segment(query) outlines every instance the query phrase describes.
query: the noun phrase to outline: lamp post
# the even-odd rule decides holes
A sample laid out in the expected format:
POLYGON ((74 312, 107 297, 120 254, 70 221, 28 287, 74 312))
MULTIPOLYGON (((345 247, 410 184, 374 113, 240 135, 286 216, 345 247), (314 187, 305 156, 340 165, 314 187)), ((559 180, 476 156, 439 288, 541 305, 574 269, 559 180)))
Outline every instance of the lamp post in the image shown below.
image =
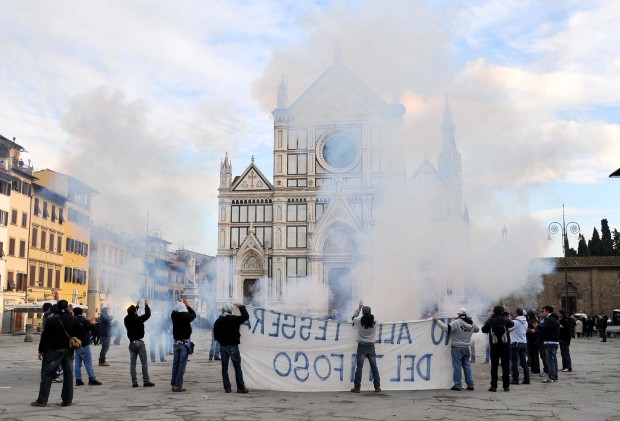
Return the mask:
POLYGON ((569 306, 568 299, 568 278, 567 267, 568 245, 567 232, 569 229, 571 233, 576 234, 580 232, 580 227, 578 223, 573 221, 566 223, 565 218, 565 207, 563 203, 562 212, 562 223, 556 222, 551 222, 548 227, 548 240, 551 240, 551 234, 557 234, 561 229, 562 235, 564 258, 564 269, 565 303, 566 310, 570 313, 568 306, 569 306))

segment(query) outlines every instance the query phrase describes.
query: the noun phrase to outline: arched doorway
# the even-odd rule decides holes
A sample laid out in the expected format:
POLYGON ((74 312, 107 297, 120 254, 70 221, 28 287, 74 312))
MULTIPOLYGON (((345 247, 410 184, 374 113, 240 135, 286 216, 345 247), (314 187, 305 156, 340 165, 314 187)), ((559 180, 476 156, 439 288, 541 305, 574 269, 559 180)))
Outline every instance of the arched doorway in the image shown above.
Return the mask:
POLYGON ((348 314, 353 307, 353 284, 352 269, 357 259, 357 254, 359 250, 356 231, 349 226, 343 223, 336 223, 330 227, 326 238, 323 245, 325 272, 328 289, 328 308, 327 310, 330 314, 334 309, 340 314, 348 314))

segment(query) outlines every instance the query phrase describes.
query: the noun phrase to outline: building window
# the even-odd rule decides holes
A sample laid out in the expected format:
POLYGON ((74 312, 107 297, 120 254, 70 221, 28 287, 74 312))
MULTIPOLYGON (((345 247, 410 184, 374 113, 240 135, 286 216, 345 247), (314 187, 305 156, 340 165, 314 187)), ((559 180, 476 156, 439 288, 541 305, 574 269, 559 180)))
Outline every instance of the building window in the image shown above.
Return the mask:
POLYGON ((8 183, 4 181, 0 180, 0 194, 2 194, 8 196, 10 195, 11 188, 9 183, 8 183))
POLYGON ((287 174, 292 175, 307 174, 307 154, 289 154, 288 157, 287 174))
POLYGON ((307 131, 303 130, 296 131, 292 130, 288 132, 287 146, 289 150, 303 149, 307 149, 307 131))
POLYGON ((15 240, 14 238, 10 238, 9 241, 9 248, 8 255, 11 256, 15 256, 15 240))
POLYGON ((5 257, 4 248, 3 242, 0 242, 0 257, 5 257))
POLYGON ((37 247, 38 234, 38 230, 37 228, 33 228, 32 230, 31 239, 31 247, 35 248, 36 247, 37 247))
POLYGON ((16 285, 14 279, 14 272, 10 271, 7 272, 7 277, 8 289, 10 290, 14 290, 16 289, 16 285))
POLYGON ((35 286, 36 267, 35 265, 31 265, 30 267, 29 278, 29 282, 30 286, 35 286))
POLYGON ((257 238, 261 243, 262 246, 266 248, 273 248, 272 243, 272 227, 255 227, 255 234, 257 238))
POLYGON ((50 233, 49 238, 49 252, 53 252, 54 250, 55 235, 52 233, 50 233))
POLYGON ((47 286, 48 288, 52 288, 53 280, 53 270, 52 268, 48 268, 47 273, 47 286))
POLYGON ((55 288, 60 288, 60 283, 61 271, 58 269, 56 269, 55 272, 55 288))
POLYGON ((59 208, 59 221, 58 219, 59 224, 63 224, 64 222, 64 218, 63 214, 64 210, 63 208, 59 208))
POLYGON ((73 279, 72 278, 73 271, 72 270, 70 267, 65 267, 65 275, 64 282, 67 283, 71 283, 73 279))
POLYGON ((11 212, 11 224, 16 225, 17 225, 17 210, 13 209, 11 212))
POLYGON ((34 215, 37 216, 41 213, 40 205, 40 201, 39 198, 35 198, 34 201, 34 215))
POLYGON ((45 249, 46 247, 47 241, 47 235, 46 231, 41 230, 41 249, 45 249))
POLYGON ((43 201, 43 213, 42 217, 45 219, 47 219, 49 217, 48 204, 46 201, 43 201))
POLYGON ((45 268, 43 267, 39 267, 39 275, 38 284, 39 286, 43 286, 44 284, 45 278, 44 280, 45 272, 45 268))
POLYGON ((56 250, 58 254, 62 253, 62 236, 60 235, 58 235, 57 240, 57 248, 56 250))
POLYGON ((327 208, 328 204, 327 202, 317 202, 315 205, 315 221, 318 221, 327 208))
POLYGON ((51 221, 54 222, 57 220, 56 206, 52 204, 52 210, 51 217, 51 221))
POLYGON ((67 238, 66 241, 66 245, 65 250, 68 252, 73 252, 74 250, 74 239, 70 238, 67 238))
POLYGON ((307 219, 307 204, 287 204, 287 221, 292 222, 305 222, 307 219))
POLYGON ((26 291, 27 287, 27 281, 26 274, 24 273, 17 273, 17 290, 20 291, 26 291))
POLYGON ((231 249, 233 249, 238 248, 245 239, 247 236, 248 231, 248 227, 232 227, 231 230, 230 245, 231 249))
POLYGON ((0 225, 5 226, 5 228, 8 224, 8 219, 9 215, 8 212, 4 211, 5 210, 0 210, 0 225))
POLYGON ((263 222, 273 222, 273 213, 271 204, 265 205, 259 204, 257 205, 233 205, 231 208, 231 222, 234 223, 263 222))
POLYGON ((24 213, 23 211, 22 216, 21 226, 25 228, 26 226, 27 228, 28 215, 25 211, 24 213))
POLYGON ((26 250, 26 241, 24 240, 20 240, 19 249, 19 257, 21 258, 25 258, 26 250))
POLYGON ((294 278, 303 277, 307 276, 307 258, 287 258, 287 278, 294 278))
POLYGON ((293 227, 287 227, 287 248, 303 248, 307 247, 307 226, 295 226, 293 227))

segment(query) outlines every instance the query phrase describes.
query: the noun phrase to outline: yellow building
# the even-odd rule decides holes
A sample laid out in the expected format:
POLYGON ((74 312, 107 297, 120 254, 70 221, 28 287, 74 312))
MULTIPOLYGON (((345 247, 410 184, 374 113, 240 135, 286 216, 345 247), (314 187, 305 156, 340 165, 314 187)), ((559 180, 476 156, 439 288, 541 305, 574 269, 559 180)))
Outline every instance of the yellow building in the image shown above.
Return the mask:
MULTIPOLYGON (((60 299, 64 299, 72 303, 87 306, 91 218, 91 202, 92 196, 96 191, 76 178, 47 169, 33 173, 38 180, 37 184, 65 199, 63 210, 63 224, 53 225, 51 221, 51 207, 55 203, 49 196, 48 201, 40 202, 41 207, 48 203, 47 213, 51 225, 40 225, 41 229, 47 229, 50 236, 52 227, 55 231, 55 248, 58 241, 58 228, 62 225, 62 264, 58 266, 55 260, 52 264, 54 270, 60 266, 63 268, 62 281, 59 290, 60 299)), ((45 208, 40 210, 45 216, 45 208)), ((56 197, 57 205, 59 197, 56 197)))
POLYGON ((9 193, 9 199, 7 203, 4 196, 0 215, 0 224, 4 228, 0 232, 4 237, 0 239, 2 247, 3 270, 2 275, 2 305, 3 323, 2 332, 20 332, 24 330, 28 313, 13 313, 16 306, 31 301, 27 285, 29 228, 32 188, 32 184, 35 179, 32 174, 32 167, 24 163, 20 155, 25 149, 13 141, 0 136, 0 170, 3 174, 2 181, 3 196, 9 193), (10 191, 6 191, 10 184, 10 191))

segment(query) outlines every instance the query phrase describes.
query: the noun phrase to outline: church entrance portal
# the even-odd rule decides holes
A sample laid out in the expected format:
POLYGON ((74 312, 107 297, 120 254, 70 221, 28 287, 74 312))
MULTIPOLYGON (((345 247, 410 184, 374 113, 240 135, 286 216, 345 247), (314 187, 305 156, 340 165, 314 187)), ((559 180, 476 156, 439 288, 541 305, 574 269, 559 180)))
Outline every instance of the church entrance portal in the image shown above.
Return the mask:
POLYGON ((334 268, 329 270, 328 275, 329 296, 328 309, 329 314, 333 310, 337 310, 341 317, 345 318, 352 310, 352 287, 351 268, 334 268))
POLYGON ((258 286, 258 279, 245 279, 243 282, 243 294, 244 300, 243 305, 249 305, 253 304, 255 292, 257 292, 256 289, 258 286))

